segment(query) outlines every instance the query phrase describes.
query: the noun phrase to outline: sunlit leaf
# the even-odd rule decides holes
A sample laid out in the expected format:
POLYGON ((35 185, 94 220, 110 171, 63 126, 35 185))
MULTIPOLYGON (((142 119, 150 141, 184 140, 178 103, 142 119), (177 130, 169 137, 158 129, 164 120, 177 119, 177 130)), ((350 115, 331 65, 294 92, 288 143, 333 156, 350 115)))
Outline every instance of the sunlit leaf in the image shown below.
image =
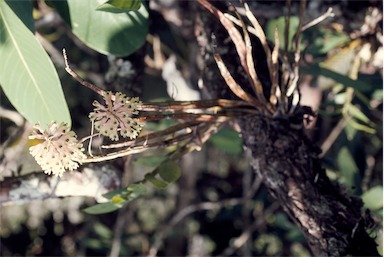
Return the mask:
POLYGON ((6 95, 15 108, 32 124, 39 122, 45 129, 51 121, 64 122, 71 125, 71 119, 58 76, 56 71, 48 55, 31 32, 15 14, 5 1, 0 0, 0 54, 1 58, 0 67, 0 83, 6 95))
POLYGON ((134 183, 136 184, 131 184, 131 185, 125 188, 122 188, 103 194, 103 198, 104 197, 111 200, 113 199, 113 197, 117 196, 129 201, 134 199, 141 195, 146 193, 146 187, 141 183, 134 183))
POLYGON ((368 124, 371 122, 367 116, 359 109, 354 105, 352 105, 352 104, 348 106, 348 111, 352 116, 361 121, 368 124))
POLYGON ((89 214, 102 214, 112 212, 118 210, 131 201, 144 194, 146 190, 145 186, 141 183, 136 183, 131 185, 126 188, 123 188, 109 192, 103 195, 105 198, 110 199, 110 202, 102 203, 89 207, 83 210, 85 212, 89 214))
POLYGON ((352 127, 357 130, 363 131, 370 134, 375 134, 376 132, 376 130, 375 129, 368 126, 360 123, 358 122, 354 119, 350 119, 346 121, 352 126, 350 127, 352 127))
POLYGON ((121 188, 116 190, 103 194, 103 198, 104 197, 111 200, 114 196, 119 195, 125 195, 129 192, 127 192, 127 188, 121 188))
POLYGON ((110 0, 105 3, 97 7, 97 10, 115 13, 118 13, 132 11, 136 11, 140 9, 141 5, 141 1, 139 0, 110 0))
POLYGON ((169 183, 172 183, 176 181, 180 178, 181 174, 181 169, 179 165, 173 161, 171 160, 170 160, 163 162, 158 168, 158 173, 163 180, 169 183))
POLYGON ((118 195, 116 195, 112 197, 111 201, 112 203, 117 204, 125 201, 125 199, 118 195))
POLYGON ((376 186, 371 188, 362 195, 361 197, 364 203, 365 208, 368 208, 372 210, 377 210, 382 208, 383 206, 383 188, 380 184, 380 186, 376 186))

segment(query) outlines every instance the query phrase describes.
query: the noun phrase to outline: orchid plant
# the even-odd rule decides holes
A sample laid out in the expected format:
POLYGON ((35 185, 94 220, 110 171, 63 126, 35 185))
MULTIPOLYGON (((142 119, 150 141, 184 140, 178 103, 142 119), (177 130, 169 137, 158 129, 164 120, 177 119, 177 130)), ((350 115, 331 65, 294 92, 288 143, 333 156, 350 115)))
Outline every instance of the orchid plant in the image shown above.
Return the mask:
MULTIPOLYGON (((84 80, 70 68, 65 50, 63 50, 66 71, 82 85, 94 91, 103 98, 104 103, 93 101, 94 110, 88 115, 92 125, 91 135, 80 140, 76 140, 76 134, 72 131, 68 131, 66 124, 51 123, 48 129, 43 131, 37 123, 31 139, 39 139, 41 143, 30 148, 30 152, 41 166, 45 173, 62 176, 66 169, 73 170, 83 163, 98 162, 109 160, 141 152, 148 149, 178 145, 181 150, 174 157, 199 148, 220 126, 224 122, 236 116, 249 113, 273 116, 282 114, 287 115, 294 115, 299 108, 299 94, 297 89, 299 52, 299 37, 302 24, 300 23, 298 33, 295 38, 294 49, 294 64, 289 64, 287 53, 280 57, 278 33, 275 37, 275 47, 270 51, 264 32, 256 19, 245 2, 244 5, 250 25, 246 25, 236 10, 237 18, 229 14, 224 14, 205 0, 198 0, 199 3, 218 18, 234 43, 242 66, 247 75, 254 94, 247 93, 234 79, 214 47, 214 58, 221 74, 230 90, 242 100, 217 99, 196 101, 179 101, 156 103, 143 103, 136 97, 129 97, 121 92, 114 92, 106 91, 84 80), (270 92, 264 92, 262 84, 256 72, 252 52, 250 34, 256 36, 260 41, 266 56, 270 83, 270 92), (158 120, 169 118, 183 121, 164 130, 143 135, 139 134, 147 121, 158 120), (101 146, 103 154, 93 155, 91 149, 92 138, 101 135, 107 137, 114 141, 118 141, 121 137, 130 139, 124 141, 101 146), (83 143, 89 139, 88 156, 84 152, 83 143), (279 60, 282 64, 283 69, 279 76, 279 60), (239 26, 242 32, 237 29, 235 25, 239 26)), ((216 44, 213 34, 212 42, 216 44)))

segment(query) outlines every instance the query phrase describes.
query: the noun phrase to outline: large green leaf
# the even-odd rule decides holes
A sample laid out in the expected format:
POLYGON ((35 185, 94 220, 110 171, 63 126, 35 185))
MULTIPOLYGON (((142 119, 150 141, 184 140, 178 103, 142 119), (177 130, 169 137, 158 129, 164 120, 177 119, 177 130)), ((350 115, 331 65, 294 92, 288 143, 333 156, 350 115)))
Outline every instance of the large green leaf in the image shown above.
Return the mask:
POLYGON ((58 122, 65 122, 71 125, 71 121, 69 112, 57 73, 48 55, 30 31, 12 10, 4 0, 0 0, 0 83, 6 95, 15 108, 31 123, 39 122, 44 128, 49 123, 54 120, 58 122))
POLYGON ((130 11, 136 11, 140 9, 141 5, 141 1, 139 0, 110 0, 105 3, 97 7, 97 10, 110 12, 117 13, 125 12, 130 11))
POLYGON ((123 13, 115 13, 99 11, 96 10, 100 3, 98 0, 67 0, 70 16, 70 21, 68 21, 74 34, 78 37, 89 47, 103 54, 111 54, 117 56, 126 56, 134 52, 144 44, 148 30, 148 11, 143 3, 139 10, 123 13))

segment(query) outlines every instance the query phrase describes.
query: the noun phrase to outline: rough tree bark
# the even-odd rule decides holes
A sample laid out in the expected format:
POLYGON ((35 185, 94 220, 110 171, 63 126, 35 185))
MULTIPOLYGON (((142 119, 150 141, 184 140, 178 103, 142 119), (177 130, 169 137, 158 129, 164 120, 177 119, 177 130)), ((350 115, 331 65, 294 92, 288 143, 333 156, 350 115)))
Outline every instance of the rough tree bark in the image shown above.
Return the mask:
MULTIPOLYGON (((284 210, 299 227, 306 238, 313 254, 317 256, 379 256, 374 239, 369 236, 365 230, 366 220, 361 212, 362 206, 362 201, 355 197, 351 196, 342 188, 328 179, 318 157, 320 149, 312 144, 306 136, 302 126, 303 114, 299 112, 289 117, 274 118, 258 115, 247 115, 237 119, 246 146, 252 153, 251 165, 270 192, 280 204, 284 210)), ((234 98, 233 94, 229 91, 220 75, 212 55, 211 45, 212 47, 211 36, 213 32, 216 36, 219 50, 227 66, 237 81, 241 86, 246 87, 247 82, 242 75, 236 52, 233 45, 228 42, 228 34, 211 13, 198 6, 195 24, 195 33, 202 57, 197 62, 202 74, 205 88, 212 97, 227 98, 234 98)), ((258 64, 260 69, 263 65, 263 54, 256 51, 262 47, 256 47, 255 60, 258 64)), ((223 3, 216 1, 212 3, 225 9, 223 3)))

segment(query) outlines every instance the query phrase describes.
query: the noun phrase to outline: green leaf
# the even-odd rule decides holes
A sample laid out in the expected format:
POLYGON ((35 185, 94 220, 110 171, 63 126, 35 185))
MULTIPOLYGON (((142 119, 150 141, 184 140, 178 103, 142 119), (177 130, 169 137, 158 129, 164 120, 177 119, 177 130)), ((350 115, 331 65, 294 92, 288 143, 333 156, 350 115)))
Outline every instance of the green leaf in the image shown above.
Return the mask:
MULTIPOLYGON (((70 21, 66 21, 71 27, 74 34, 89 47, 103 54, 111 54, 117 56, 126 56, 134 52, 142 46, 145 42, 148 31, 148 11, 143 3, 139 10, 126 13, 114 13, 98 11, 96 9, 99 4, 98 0, 67 0, 70 16, 70 21)), ((56 10, 61 14, 60 8, 56 10)))
POLYGON ((137 183, 129 186, 127 188, 128 195, 126 197, 127 200, 130 201, 146 193, 146 187, 141 183, 137 183))
POLYGON ((0 0, 0 54, 1 58, 0 67, 0 83, 6 95, 15 108, 32 124, 39 122, 44 128, 53 120, 59 122, 65 122, 71 125, 71 119, 58 76, 54 67, 49 57, 42 47, 31 32, 15 14, 4 0, 0 0))
POLYGON ((243 142, 241 138, 237 132, 232 129, 228 129, 224 128, 214 135, 213 135, 209 141, 211 143, 222 152, 232 154, 238 154, 242 153, 243 146, 243 142))
POLYGON ((358 122, 354 119, 348 119, 347 122, 350 126, 357 130, 363 131, 370 134, 375 134, 376 132, 376 130, 375 129, 365 125, 358 122))
POLYGON ((136 183, 124 188, 122 188, 103 194, 103 198, 104 197, 111 200, 116 196, 124 198, 126 200, 132 200, 143 194, 145 194, 146 190, 146 187, 141 183, 136 183))
POLYGON ((151 183, 156 187, 161 189, 165 189, 168 185, 169 184, 165 182, 156 178, 155 177, 152 173, 149 173, 145 175, 145 179, 151 183))
POLYGON ((342 32, 332 30, 332 29, 322 27, 318 28, 314 27, 303 33, 303 40, 309 42, 309 47, 304 51, 309 54, 316 55, 322 55, 326 54, 333 49, 346 43, 351 40, 349 36, 342 32))
MULTIPOLYGON (((266 37, 272 42, 274 42, 275 29, 277 26, 278 36, 279 34, 280 49, 284 49, 285 41, 285 35, 284 37, 285 29, 285 18, 286 17, 282 16, 274 19, 271 19, 267 22, 265 31, 266 33, 266 37)), ((288 41, 289 41, 288 50, 290 50, 292 46, 292 42, 293 42, 292 38, 295 34, 297 30, 299 23, 299 18, 295 16, 290 18, 289 30, 289 34, 288 41)))
POLYGON ((110 202, 102 203, 89 207, 83 210, 85 212, 89 214, 102 214, 112 212, 117 210, 121 208, 127 204, 131 201, 144 194, 146 190, 145 186, 141 183, 136 183, 131 185, 126 188, 123 188, 109 192, 103 195, 105 198, 110 199, 110 202))
POLYGON ((173 161, 172 160, 168 160, 159 165, 158 169, 158 173, 163 180, 169 183, 172 183, 176 181, 180 178, 181 174, 181 170, 179 165, 173 161))
POLYGON ((127 193, 127 188, 121 188, 116 190, 103 194, 103 198, 104 197, 111 200, 114 196, 121 195, 127 195, 128 191, 127 193))
POLYGON ((350 188, 352 188, 356 186, 359 174, 359 170, 355 161, 350 151, 346 146, 342 147, 338 153, 337 157, 337 161, 338 167, 342 175, 341 181, 342 183, 350 188))
MULTIPOLYGON (((354 80, 345 75, 340 74, 340 73, 333 71, 327 68, 321 66, 317 64, 315 64, 308 67, 303 67, 302 66, 301 71, 303 74, 307 74, 315 76, 323 76, 332 79, 337 82, 342 84, 346 87, 350 87, 357 90, 361 92, 368 92, 372 90, 372 86, 359 80, 354 80)), ((319 85, 319 86, 323 88, 323 85, 319 85)))
POLYGON ((107 203, 102 203, 83 209, 83 211, 89 214, 97 215, 98 214, 103 214, 115 211, 119 209, 125 205, 127 203, 125 202, 115 203, 109 202, 105 202, 107 203))
POLYGON ((121 203, 125 201, 126 200, 119 195, 116 195, 112 197, 111 202, 115 204, 121 203))
POLYGON ((371 122, 367 116, 359 109, 354 105, 352 104, 350 104, 347 109, 350 114, 357 119, 367 124, 371 123, 371 122))
POLYGON ((132 11, 136 11, 140 9, 141 5, 141 1, 139 0, 110 0, 105 3, 97 7, 97 10, 115 13, 118 13, 132 11))
POLYGON ((113 233, 110 228, 100 222, 95 222, 92 227, 94 231, 98 236, 100 238, 109 239, 113 237, 113 233))
POLYGON ((372 210, 377 210, 382 208, 383 206, 383 187, 381 186, 376 186, 371 188, 362 195, 361 197, 364 203, 365 208, 368 208, 372 210))

